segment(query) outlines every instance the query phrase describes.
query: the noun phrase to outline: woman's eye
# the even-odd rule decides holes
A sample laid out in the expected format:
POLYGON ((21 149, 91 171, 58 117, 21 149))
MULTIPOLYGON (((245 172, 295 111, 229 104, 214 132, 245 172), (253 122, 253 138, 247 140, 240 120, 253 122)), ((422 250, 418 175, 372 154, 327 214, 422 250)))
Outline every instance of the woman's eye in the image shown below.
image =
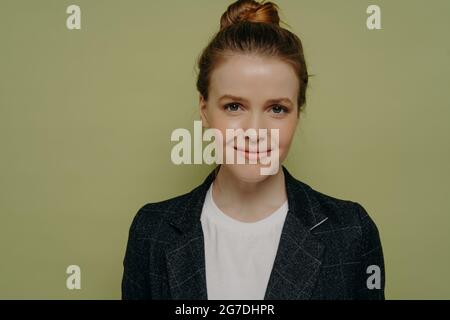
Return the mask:
POLYGON ((279 114, 283 112, 285 113, 287 112, 287 108, 280 105, 276 105, 272 107, 273 112, 277 114, 279 114))
POLYGON ((234 112, 234 111, 238 111, 239 109, 239 104, 233 103, 232 103, 225 105, 225 107, 224 108, 234 112))

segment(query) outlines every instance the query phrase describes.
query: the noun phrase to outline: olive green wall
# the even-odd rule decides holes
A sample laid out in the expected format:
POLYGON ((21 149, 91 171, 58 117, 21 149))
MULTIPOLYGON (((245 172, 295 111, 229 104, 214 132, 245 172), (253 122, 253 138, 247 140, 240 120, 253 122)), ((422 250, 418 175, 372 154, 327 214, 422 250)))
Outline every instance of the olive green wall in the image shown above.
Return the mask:
MULTIPOLYGON (((123 257, 131 219, 142 205, 188 192, 202 181, 211 168, 205 165, 177 166, 170 162, 171 130, 182 127, 192 130, 194 120, 198 119, 198 95, 195 88, 195 59, 218 27, 220 16, 231 1, 151 1, 47 0, 37 1, 1 0, 0 8, 0 298, 119 299, 123 257), (81 6, 81 30, 67 30, 66 25, 66 7, 72 4, 81 6), (67 290, 66 285, 66 267, 72 264, 81 266, 81 290, 67 290)), ((379 226, 386 261, 386 295, 388 299, 450 299, 450 204, 448 200, 450 183, 449 71, 450 67, 450 2, 446 0, 371 0, 320 1, 314 0, 278 0, 282 17, 302 39, 310 74, 314 74, 307 96, 308 103, 289 156, 285 164, 294 175, 323 193, 361 203, 379 226), (367 30, 366 9, 371 3, 381 6, 382 30, 367 30)))

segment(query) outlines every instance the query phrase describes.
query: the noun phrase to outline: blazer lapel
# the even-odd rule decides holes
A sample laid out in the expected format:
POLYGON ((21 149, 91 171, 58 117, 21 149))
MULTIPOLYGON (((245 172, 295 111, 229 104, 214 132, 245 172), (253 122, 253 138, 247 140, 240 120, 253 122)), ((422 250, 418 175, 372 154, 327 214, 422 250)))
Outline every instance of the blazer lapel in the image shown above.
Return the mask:
MULTIPOLYGON (((320 211, 313 211, 317 206, 308 186, 292 177, 286 168, 282 166, 284 173, 289 208, 283 228, 278 248, 265 294, 264 299, 308 299, 312 294, 322 262, 321 258, 324 250, 324 245, 314 237, 310 230, 327 219, 320 211)), ((201 185, 191 191, 190 197, 183 208, 173 218, 170 223, 180 231, 180 238, 166 247, 166 265, 169 277, 169 285, 172 299, 181 299, 204 300, 208 299, 207 292, 205 265, 204 238, 200 218, 206 193, 214 177, 212 170, 201 185)))
POLYGON ((183 208, 174 217, 169 223, 178 229, 181 233, 180 238, 166 248, 166 265, 169 277, 169 285, 172 299, 201 300, 207 300, 207 290, 205 264, 204 241, 203 232, 200 219, 206 193, 210 185, 214 178, 213 170, 206 178, 201 185, 197 187, 190 192, 190 197, 183 208))
POLYGON ((166 255, 167 268, 169 276, 169 285, 172 299, 203 300, 207 300, 206 279, 205 265, 204 246, 201 224, 195 227, 178 241, 169 250, 166 255))
POLYGON ((297 299, 295 300, 309 299, 315 286, 322 262, 321 258, 323 254, 325 246, 311 233, 312 229, 328 219, 319 211, 315 212, 314 210, 317 206, 308 186, 300 181, 291 176, 287 169, 283 166, 285 177, 285 182, 287 193, 289 210, 283 227, 278 249, 265 294, 264 300, 274 300, 278 299, 289 300, 297 299))

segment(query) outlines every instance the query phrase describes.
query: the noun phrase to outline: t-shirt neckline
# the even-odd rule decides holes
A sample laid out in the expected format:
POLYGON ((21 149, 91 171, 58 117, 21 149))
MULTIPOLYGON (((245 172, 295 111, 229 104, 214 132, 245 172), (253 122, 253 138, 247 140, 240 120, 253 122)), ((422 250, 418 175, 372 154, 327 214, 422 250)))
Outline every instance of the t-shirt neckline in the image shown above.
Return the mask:
POLYGON ((231 217, 225 213, 218 207, 213 198, 212 192, 213 188, 213 183, 211 183, 207 193, 207 200, 208 206, 206 211, 209 216, 215 222, 233 231, 240 231, 250 233, 258 233, 268 231, 283 222, 288 210, 288 201, 286 200, 281 206, 266 217, 255 222, 247 222, 241 221, 231 217))

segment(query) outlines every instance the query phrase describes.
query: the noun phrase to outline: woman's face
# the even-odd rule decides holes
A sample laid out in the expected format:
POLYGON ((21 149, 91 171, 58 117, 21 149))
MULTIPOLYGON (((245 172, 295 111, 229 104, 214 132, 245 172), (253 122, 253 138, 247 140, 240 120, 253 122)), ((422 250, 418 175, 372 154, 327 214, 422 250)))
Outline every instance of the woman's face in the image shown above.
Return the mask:
MULTIPOLYGON (((271 144, 271 139, 275 139, 272 129, 278 129, 278 155, 276 172, 281 168, 281 164, 286 157, 299 119, 297 100, 299 81, 292 67, 288 64, 276 58, 270 58, 253 55, 233 54, 212 71, 210 81, 208 102, 200 94, 200 114, 204 127, 218 129, 223 135, 223 165, 242 181, 256 182, 266 179, 269 175, 262 175, 260 169, 269 167, 274 164, 261 163, 258 157, 256 164, 251 164, 244 153, 240 153, 246 164, 237 164, 237 157, 238 139, 234 136, 227 140, 226 129, 241 129, 245 131, 249 129, 256 129, 257 136, 252 138, 245 136, 245 143, 244 150, 251 151, 264 140, 267 140, 267 149, 258 149, 263 152, 276 148, 276 144, 271 144), (233 163, 227 163, 226 154, 235 152, 233 163), (261 134, 259 129, 267 129, 267 135, 261 134)), ((274 161, 273 156, 277 153, 272 150, 267 154, 274 161)), ((257 153, 248 153, 248 157, 255 159, 257 153)))

